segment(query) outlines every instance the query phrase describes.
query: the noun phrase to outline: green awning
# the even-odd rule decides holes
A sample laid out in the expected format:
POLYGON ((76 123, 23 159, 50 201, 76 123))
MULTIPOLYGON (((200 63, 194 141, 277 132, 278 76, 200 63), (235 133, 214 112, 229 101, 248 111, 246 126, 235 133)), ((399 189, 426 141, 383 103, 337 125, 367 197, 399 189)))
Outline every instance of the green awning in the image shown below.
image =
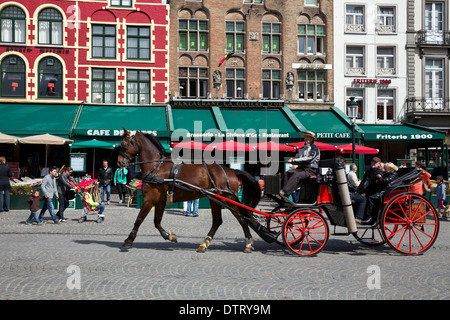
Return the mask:
POLYGON ((217 134, 220 131, 212 108, 184 109, 173 108, 171 112, 173 124, 174 136, 183 137, 187 136, 192 138, 199 137, 213 136, 217 134))
POLYGON ((130 130, 139 130, 145 133, 152 133, 159 137, 169 137, 170 135, 167 126, 166 110, 165 106, 138 106, 116 105, 112 106, 106 105, 83 105, 80 109, 71 134, 79 139, 82 137, 90 137, 100 139, 109 137, 108 141, 112 139, 119 140, 123 133, 123 128, 130 130))
POLYGON ((71 150, 72 149, 89 148, 96 148, 113 150, 114 148, 118 146, 118 144, 116 144, 109 142, 93 139, 94 140, 80 141, 76 142, 70 145, 71 150))
MULTIPOLYGON (((293 113, 307 130, 314 132, 318 140, 333 139, 341 142, 351 140, 352 138, 352 132, 350 119, 336 108, 325 110, 292 110, 293 113)), ((355 131, 355 138, 361 138, 361 130, 357 127, 355 131)))
POLYGON ((255 110, 241 109, 225 109, 221 108, 220 111, 228 131, 235 132, 240 129, 250 137, 254 131, 259 138, 297 138, 301 136, 301 133, 298 127, 290 121, 289 117, 280 109, 259 109, 255 110))
POLYGON ((0 124, 0 132, 21 137, 33 135, 45 134, 46 133, 63 137, 69 137, 70 131, 78 108, 78 104, 47 104, 29 103, 25 104, 19 103, 0 103, 0 114, 3 115, 0 124))
POLYGON ((376 125, 370 125, 360 124, 359 126, 364 132, 364 136, 365 140, 390 141, 404 141, 413 140, 417 141, 440 140, 445 140, 445 133, 441 131, 428 128, 416 125, 409 124, 387 125, 380 124, 376 125))

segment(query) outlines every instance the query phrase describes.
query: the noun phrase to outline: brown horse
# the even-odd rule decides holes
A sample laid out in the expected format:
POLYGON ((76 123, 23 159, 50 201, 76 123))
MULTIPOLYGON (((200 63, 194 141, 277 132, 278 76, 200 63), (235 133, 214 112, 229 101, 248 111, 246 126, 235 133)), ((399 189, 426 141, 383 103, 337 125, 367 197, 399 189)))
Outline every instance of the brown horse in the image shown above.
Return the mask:
MULTIPOLYGON (((135 240, 139 227, 142 223, 153 206, 155 206, 154 224, 164 239, 177 242, 175 234, 167 232, 160 226, 171 185, 161 183, 161 178, 168 179, 174 163, 155 136, 139 132, 133 133, 124 129, 117 163, 119 167, 128 167, 139 153, 139 162, 143 176, 142 193, 144 197, 143 205, 135 222, 134 227, 123 245, 124 250, 130 248, 135 240)), ((239 179, 242 181, 243 193, 243 203, 248 206, 254 208, 260 200, 261 194, 260 186, 254 178, 246 172, 232 169, 214 163, 209 165, 201 164, 185 164, 180 169, 178 179, 203 189, 208 189, 231 200, 238 201, 237 195, 239 179)), ((218 228, 222 224, 221 209, 222 205, 210 199, 211 210, 213 221, 212 226, 207 236, 197 250, 199 252, 205 252, 210 244, 218 228)), ((252 252, 254 242, 246 220, 243 215, 246 209, 231 203, 227 203, 228 207, 239 222, 243 229, 246 241, 245 252, 252 252)), ((172 195, 174 202, 188 201, 204 197, 205 195, 195 191, 174 188, 172 195)))

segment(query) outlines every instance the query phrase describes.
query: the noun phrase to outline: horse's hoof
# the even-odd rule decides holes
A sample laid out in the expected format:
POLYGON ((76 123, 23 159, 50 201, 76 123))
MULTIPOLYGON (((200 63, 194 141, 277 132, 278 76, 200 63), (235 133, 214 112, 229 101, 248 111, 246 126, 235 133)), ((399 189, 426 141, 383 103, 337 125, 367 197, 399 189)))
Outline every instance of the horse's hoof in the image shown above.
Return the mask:
POLYGON ((253 248, 249 248, 247 246, 244 250, 244 253, 251 253, 253 250, 253 248))
POLYGON ((121 248, 123 251, 127 251, 127 250, 132 248, 132 243, 128 242, 124 242, 124 243, 121 248))
POLYGON ((206 252, 206 248, 202 246, 200 246, 197 250, 198 253, 205 253, 206 252))
POLYGON ((169 240, 172 242, 176 243, 178 242, 177 240, 177 236, 176 238, 175 234, 171 233, 169 236, 169 240))

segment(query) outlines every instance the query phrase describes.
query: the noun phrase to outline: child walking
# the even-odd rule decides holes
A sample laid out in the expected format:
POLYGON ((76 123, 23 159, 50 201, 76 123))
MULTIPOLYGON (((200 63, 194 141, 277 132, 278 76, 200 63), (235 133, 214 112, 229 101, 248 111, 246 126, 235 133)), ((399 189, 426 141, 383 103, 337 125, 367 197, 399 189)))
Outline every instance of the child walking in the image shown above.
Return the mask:
POLYGON ((432 190, 432 192, 436 191, 437 200, 438 216, 440 217, 442 216, 441 212, 444 207, 444 202, 446 198, 446 186, 444 182, 444 180, 442 176, 437 176, 436 179, 436 181, 438 184, 436 188, 432 190))
POLYGON ((27 201, 30 205, 30 215, 26 222, 27 225, 31 225, 31 222, 33 218, 34 218, 37 223, 37 225, 41 225, 43 222, 39 220, 37 213, 38 209, 39 211, 40 201, 44 201, 44 197, 39 195, 41 194, 40 193, 38 189, 34 189, 33 191, 32 189, 32 194, 27 200, 27 201))

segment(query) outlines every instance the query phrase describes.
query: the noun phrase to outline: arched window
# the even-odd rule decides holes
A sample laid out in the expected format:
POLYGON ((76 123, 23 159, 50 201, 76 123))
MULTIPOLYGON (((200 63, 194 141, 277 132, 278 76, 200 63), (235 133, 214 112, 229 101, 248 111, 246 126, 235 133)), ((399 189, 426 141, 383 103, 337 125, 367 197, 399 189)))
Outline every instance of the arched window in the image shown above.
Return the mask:
POLYGON ((11 43, 25 43, 26 37, 26 16, 22 9, 18 7, 14 6, 8 6, 1 11, 0 16, 0 42, 11 43))
POLYGON ((59 60, 53 57, 47 57, 42 59, 39 63, 38 71, 39 73, 39 98, 62 98, 63 88, 62 64, 59 60))
POLYGON ((20 57, 15 55, 11 55, 6 57, 1 64, 1 97, 25 97, 26 89, 26 67, 24 61, 20 57))
POLYGON ((43 10, 39 13, 38 20, 39 34, 38 43, 44 45, 63 45, 63 18, 60 12, 55 9, 49 8, 43 10))

